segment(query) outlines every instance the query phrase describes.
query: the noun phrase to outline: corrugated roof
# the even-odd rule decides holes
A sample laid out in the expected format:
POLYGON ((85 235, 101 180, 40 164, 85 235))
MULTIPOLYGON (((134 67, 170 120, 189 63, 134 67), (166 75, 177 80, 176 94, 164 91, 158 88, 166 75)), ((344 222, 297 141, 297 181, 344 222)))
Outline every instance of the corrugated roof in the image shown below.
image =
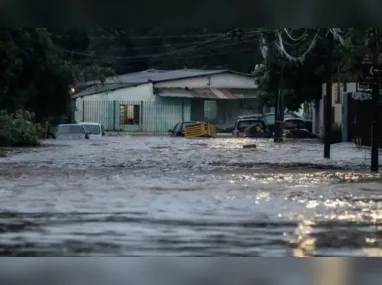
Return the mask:
POLYGON ((123 88, 146 83, 151 82, 155 83, 160 82, 173 80, 190 78, 224 73, 230 73, 237 74, 245 76, 251 76, 250 74, 242 73, 224 69, 209 70, 191 69, 167 70, 162 70, 150 69, 148 70, 115 76, 106 78, 106 79, 103 85, 104 87, 95 88, 94 85, 100 85, 100 81, 93 81, 80 84, 83 85, 88 85, 89 87, 77 93, 76 93, 71 97, 75 98, 80 97, 87 95, 123 88), (121 84, 131 84, 129 85, 123 86, 121 84), (118 88, 113 89, 109 89, 114 87, 118 88), (117 87, 118 86, 122 86, 122 87, 117 87))
POLYGON ((128 87, 135 86, 138 84, 126 83, 106 83, 104 84, 94 84, 90 85, 86 88, 78 92, 73 95, 72 96, 73 99, 80 97, 91 95, 104 92, 111 91, 128 87))
POLYGON ((189 98, 200 98, 213 100, 240 99, 254 99, 258 98, 257 93, 255 89, 251 90, 231 89, 225 89, 221 88, 219 89, 215 88, 207 89, 193 89, 171 88, 157 88, 155 90, 156 94, 162 97, 166 97, 189 98))
MULTIPOLYGON (((246 76, 251 76, 250 74, 242 73, 224 69, 209 70, 193 69, 164 70, 148 69, 148 70, 137 72, 120 75, 106 78, 105 83, 133 83, 140 84, 148 82, 159 82, 178 79, 186 78, 203 76, 215 74, 226 73, 231 73, 238 74, 246 76)), ((88 82, 88 84, 97 83, 94 81, 92 82, 88 82)))

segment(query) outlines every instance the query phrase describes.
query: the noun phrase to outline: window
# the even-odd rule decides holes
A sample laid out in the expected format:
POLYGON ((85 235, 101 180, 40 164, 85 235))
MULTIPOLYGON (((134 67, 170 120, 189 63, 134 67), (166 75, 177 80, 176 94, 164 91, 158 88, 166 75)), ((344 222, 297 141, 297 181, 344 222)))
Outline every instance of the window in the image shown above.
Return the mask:
POLYGON ((129 125, 139 125, 140 123, 139 119, 140 117, 140 106, 138 105, 127 104, 125 105, 120 105, 120 124, 129 125))

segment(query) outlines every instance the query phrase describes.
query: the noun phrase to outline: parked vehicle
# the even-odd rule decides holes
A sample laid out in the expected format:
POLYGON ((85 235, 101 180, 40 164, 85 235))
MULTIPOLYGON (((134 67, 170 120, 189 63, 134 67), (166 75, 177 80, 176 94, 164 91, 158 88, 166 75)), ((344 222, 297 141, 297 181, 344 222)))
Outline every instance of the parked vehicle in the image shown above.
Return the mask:
POLYGON ((188 125, 191 125, 199 123, 198 121, 186 121, 184 122, 180 122, 175 125, 173 129, 169 129, 168 132, 171 135, 169 136, 184 137, 184 127, 188 125))
POLYGON ((89 136, 85 129, 83 125, 77 124, 61 124, 56 127, 56 128, 54 136, 55 139, 89 139, 89 136))
MULTIPOLYGON (((275 129, 275 113, 265 113, 262 118, 271 133, 274 133, 275 129)), ((306 120, 297 114, 293 112, 286 112, 284 115, 284 120, 291 119, 299 119, 304 121, 306 125, 307 129, 311 134, 312 130, 312 121, 308 120, 306 120)))
POLYGON ((78 124, 81 125, 85 128, 85 129, 89 136, 89 137, 93 138, 106 136, 105 128, 102 124, 93 122, 82 122, 78 124))
POLYGON ((300 118, 288 118, 290 119, 285 119, 283 125, 283 136, 289 138, 313 138, 316 136, 308 130, 308 128, 307 124, 305 120, 300 118))
POLYGON ((262 138, 266 138, 271 136, 271 134, 268 129, 264 121, 260 119, 254 119, 248 118, 250 119, 240 119, 236 121, 233 132, 232 133, 233 137, 245 137, 262 138))
POLYGON ((238 119, 261 119, 263 118, 263 114, 257 113, 254 114, 246 115, 239 116, 238 119))

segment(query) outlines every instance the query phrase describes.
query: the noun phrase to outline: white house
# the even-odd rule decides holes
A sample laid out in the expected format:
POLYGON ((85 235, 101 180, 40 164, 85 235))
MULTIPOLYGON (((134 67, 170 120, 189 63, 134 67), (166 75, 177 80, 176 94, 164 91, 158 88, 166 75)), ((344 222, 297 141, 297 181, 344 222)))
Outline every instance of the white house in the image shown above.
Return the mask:
MULTIPOLYGON (((356 125, 356 117, 366 116, 361 114, 364 108, 362 105, 367 106, 371 100, 371 94, 357 91, 357 82, 351 82, 349 83, 332 83, 332 122, 342 128, 343 141, 347 141, 350 139, 354 138, 357 126, 356 125), (358 115, 356 116, 357 111, 358 115)), ((315 111, 313 115, 313 132, 321 136, 324 134, 324 101, 326 94, 326 82, 322 86, 322 98, 314 108, 315 111)))
POLYGON ((206 70, 182 69, 180 70, 148 70, 107 78, 104 84, 95 81, 86 83, 84 88, 72 96, 75 106, 74 120, 78 122, 85 121, 96 121, 104 124, 108 130, 142 131, 153 132, 165 132, 179 121, 200 120, 210 121, 219 127, 223 128, 232 126, 238 115, 262 112, 262 107, 256 93, 256 86, 252 75, 228 70, 206 70))

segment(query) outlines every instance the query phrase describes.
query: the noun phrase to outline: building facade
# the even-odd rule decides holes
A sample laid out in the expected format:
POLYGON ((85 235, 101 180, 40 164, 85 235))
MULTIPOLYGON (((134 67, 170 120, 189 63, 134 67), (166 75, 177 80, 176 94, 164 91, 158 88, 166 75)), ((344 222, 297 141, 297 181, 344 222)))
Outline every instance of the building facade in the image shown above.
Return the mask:
POLYGON ((193 70, 183 69, 170 71, 158 70, 150 70, 108 78, 102 85, 98 82, 90 82, 80 92, 74 93, 72 97, 75 108, 74 117, 75 122, 92 121, 104 124, 107 130, 126 131, 159 132, 165 132, 179 121, 207 121, 213 123, 220 129, 232 127, 238 115, 242 115, 262 112, 262 106, 257 96, 255 83, 252 76, 228 70, 193 70))

